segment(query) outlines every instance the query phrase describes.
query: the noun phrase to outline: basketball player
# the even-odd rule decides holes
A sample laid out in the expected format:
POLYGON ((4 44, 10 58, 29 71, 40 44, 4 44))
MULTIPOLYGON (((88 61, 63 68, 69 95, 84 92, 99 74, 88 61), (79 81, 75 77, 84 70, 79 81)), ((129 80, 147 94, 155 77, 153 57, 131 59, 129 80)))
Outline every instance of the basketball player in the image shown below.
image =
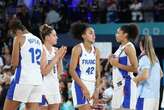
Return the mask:
POLYGON ((155 53, 153 45, 151 36, 145 36, 141 39, 140 44, 140 46, 141 54, 139 58, 139 67, 138 71, 139 75, 133 80, 137 83, 138 83, 139 95, 137 103, 136 110, 157 110, 159 109, 160 85, 160 80, 163 75, 163 73, 160 66, 159 61, 155 53))
POLYGON ((113 74, 113 84, 114 86, 112 104, 112 109, 115 110, 134 110, 136 106, 137 98, 137 88, 135 82, 131 79, 133 79, 133 72, 136 72, 137 70, 138 63, 136 55, 136 51, 134 45, 129 41, 131 40, 135 40, 138 35, 138 29, 136 25, 134 24, 129 24, 127 25, 123 25, 117 29, 116 37, 116 41, 120 43, 121 44, 117 50, 113 55, 109 57, 109 61, 110 63, 113 67, 112 76, 113 74))
POLYGON ((11 30, 15 36, 13 45, 12 58, 12 70, 15 71, 14 76, 14 78, 11 83, 6 98, 4 106, 4 110, 17 110, 18 107, 21 102, 25 103, 26 105, 26 110, 37 110, 38 108, 38 103, 41 102, 41 95, 42 95, 41 91, 42 77, 40 69, 40 63, 42 51, 42 43, 40 39, 35 36, 31 33, 27 31, 27 30, 22 23, 18 20, 16 20, 11 26, 11 30))
POLYGON ((43 56, 41 60, 42 63, 41 68, 43 75, 44 75, 43 80, 43 90, 42 105, 41 109, 44 110, 59 110, 59 105, 61 102, 61 97, 59 89, 58 71, 58 68, 62 68, 61 61, 64 56, 66 52, 66 47, 62 47, 58 50, 55 46, 54 48, 53 45, 57 44, 57 34, 55 30, 50 26, 49 26, 46 24, 45 24, 41 26, 40 31, 41 36, 44 43, 43 48, 43 56), (49 106, 45 106, 45 104, 47 105, 49 106))
POLYGON ((95 33, 92 27, 87 24, 78 22, 75 23, 71 25, 71 32, 74 38, 81 40, 82 42, 73 47, 72 52, 70 66, 69 68, 69 72, 73 79, 72 86, 72 92, 73 102, 74 106, 80 110, 90 110, 92 101, 91 100, 95 101, 98 97, 98 89, 100 78, 100 63, 99 58, 100 60, 100 54, 98 49, 93 46, 93 44, 95 41, 95 33))

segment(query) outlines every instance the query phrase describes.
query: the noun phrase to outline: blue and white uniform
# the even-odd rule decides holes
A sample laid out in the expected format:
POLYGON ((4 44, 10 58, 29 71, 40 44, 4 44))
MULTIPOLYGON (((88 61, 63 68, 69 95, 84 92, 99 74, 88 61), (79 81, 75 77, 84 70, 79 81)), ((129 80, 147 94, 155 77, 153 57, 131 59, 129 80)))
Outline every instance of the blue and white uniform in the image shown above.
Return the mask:
POLYGON ((25 42, 24 43, 20 49, 19 64, 15 71, 14 78, 11 83, 9 90, 8 89, 7 97, 9 100, 13 100, 22 102, 26 103, 27 102, 41 102, 41 97, 42 91, 41 93, 42 88, 41 87, 42 81, 42 77, 40 68, 40 64, 42 49, 42 45, 41 40, 32 34, 30 33, 26 33, 28 34, 24 34, 25 38, 25 42))
MULTIPOLYGON (((135 109, 137 100, 137 88, 135 82, 132 80, 133 78, 134 77, 132 72, 130 72, 120 69, 116 67, 113 67, 112 76, 113 74, 113 82, 114 88, 113 93, 112 104, 112 108, 115 109, 123 108, 128 109, 135 109)), ((114 53, 115 57, 118 57, 119 59, 119 63, 123 64, 124 65, 131 65, 129 59, 124 50, 125 47, 128 46, 132 46, 134 49, 134 45, 130 42, 129 42, 123 46, 120 46, 116 52, 114 53)))
POLYGON ((161 68, 159 62, 157 61, 153 66, 150 61, 150 60, 147 55, 143 55, 139 60, 139 68, 138 66, 139 75, 143 73, 141 72, 145 69, 148 69, 149 71, 149 78, 146 80, 139 82, 138 89, 139 93, 139 97, 137 103, 136 110, 158 110, 159 105, 160 89, 160 72, 161 68))
MULTIPOLYGON (((43 94, 44 96, 42 98, 42 105, 45 105, 46 103, 49 104, 61 103, 61 97, 59 87, 59 81, 58 77, 57 64, 55 64, 51 71, 47 75, 43 77, 43 94)), ((52 48, 52 52, 51 53, 47 50, 45 46, 43 46, 44 49, 46 53, 47 64, 50 63, 55 55, 55 53, 57 49, 56 50, 53 46, 52 48)))
MULTIPOLYGON (((82 49, 80 56, 78 64, 76 70, 76 72, 79 77, 85 85, 89 91, 91 96, 92 96, 95 90, 96 78, 96 52, 94 47, 92 44, 92 49, 90 53, 85 50, 83 43, 80 44, 81 48, 81 51, 82 49)), ((82 92, 81 87, 76 83, 77 82, 73 80, 72 85, 72 91, 73 103, 75 107, 78 107, 82 105, 90 103, 90 102, 87 101, 82 92)))

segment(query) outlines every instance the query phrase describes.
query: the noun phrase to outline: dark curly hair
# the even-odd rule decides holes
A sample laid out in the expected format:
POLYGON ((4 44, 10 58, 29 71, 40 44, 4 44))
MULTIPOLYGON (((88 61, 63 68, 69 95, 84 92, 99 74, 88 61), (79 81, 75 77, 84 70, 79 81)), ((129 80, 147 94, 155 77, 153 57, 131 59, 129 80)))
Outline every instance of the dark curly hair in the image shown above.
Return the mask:
POLYGON ((17 29, 18 30, 22 30, 21 31, 27 30, 25 26, 24 26, 20 20, 17 20, 13 22, 12 23, 10 27, 10 30, 14 33, 12 34, 16 34, 17 29))
POLYGON ((122 25, 120 28, 123 32, 129 34, 127 36, 129 40, 134 41, 136 40, 139 34, 139 30, 137 25, 133 23, 130 24, 122 25))
POLYGON ((72 24, 70 30, 70 32, 73 38, 77 39, 82 41, 83 40, 82 35, 83 34, 84 34, 87 28, 92 27, 88 25, 90 24, 80 22, 76 22, 72 24))

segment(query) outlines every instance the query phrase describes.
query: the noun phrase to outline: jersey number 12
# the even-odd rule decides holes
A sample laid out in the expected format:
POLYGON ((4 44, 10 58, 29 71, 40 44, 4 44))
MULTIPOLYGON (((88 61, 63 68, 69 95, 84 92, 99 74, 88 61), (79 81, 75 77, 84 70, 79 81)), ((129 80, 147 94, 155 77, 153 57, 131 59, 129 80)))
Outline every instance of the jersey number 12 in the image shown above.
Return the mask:
POLYGON ((36 64, 40 65, 40 60, 41 54, 41 50, 39 49, 30 48, 29 51, 31 53, 31 57, 32 61, 31 59, 32 63, 38 63, 36 64))

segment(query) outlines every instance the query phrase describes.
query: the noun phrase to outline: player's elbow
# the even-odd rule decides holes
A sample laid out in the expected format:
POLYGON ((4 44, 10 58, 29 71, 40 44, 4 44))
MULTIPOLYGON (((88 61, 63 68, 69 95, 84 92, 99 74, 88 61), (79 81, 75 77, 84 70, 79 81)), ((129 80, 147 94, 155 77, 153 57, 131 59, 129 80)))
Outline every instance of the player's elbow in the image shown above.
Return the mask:
POLYGON ((148 73, 144 73, 143 76, 143 80, 147 80, 149 78, 149 74, 148 73))
POLYGON ((132 71, 137 73, 137 69, 139 68, 135 67, 132 69, 134 70, 132 71))
POLYGON ((133 72, 137 73, 137 71, 138 67, 136 66, 132 66, 131 68, 131 72, 133 72))

